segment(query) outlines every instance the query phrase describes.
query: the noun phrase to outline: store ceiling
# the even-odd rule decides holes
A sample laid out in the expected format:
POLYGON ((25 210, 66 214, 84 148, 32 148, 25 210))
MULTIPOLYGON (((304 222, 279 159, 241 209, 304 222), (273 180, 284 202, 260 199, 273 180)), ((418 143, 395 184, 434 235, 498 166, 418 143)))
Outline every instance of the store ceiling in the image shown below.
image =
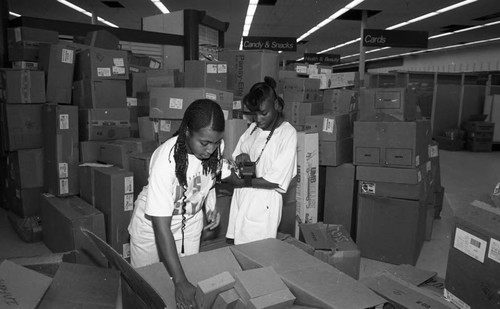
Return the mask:
MULTIPOLYGON (((260 0, 272 5, 258 5, 249 35, 256 36, 298 37, 347 4, 352 0, 260 0)), ((470 27, 500 20, 500 0, 479 0, 463 7, 396 29, 427 31, 430 36, 442 33, 451 29, 455 30, 461 27, 470 27)), ((456 3, 462 0, 366 0, 354 9, 369 10, 377 13, 367 19, 366 28, 383 29, 456 3)), ((186 9, 204 10, 210 16, 224 22, 230 22, 225 37, 225 49, 238 49, 241 38, 244 21, 248 4, 247 0, 161 0, 171 12, 186 9)), ((142 17, 162 14, 149 0, 121 0, 111 1, 89 0, 70 0, 75 4, 123 28, 140 29, 142 17), (112 7, 118 4, 121 7, 112 7)), ((337 19, 306 38, 303 43, 298 45, 297 52, 285 52, 281 54, 284 60, 295 60, 303 56, 304 52, 313 53, 359 38, 361 20, 353 20, 337 19)), ((88 23, 90 18, 53 0, 8 0, 9 10, 25 16, 88 23)), ((429 40, 429 48, 458 44, 493 38, 500 37, 500 24, 429 40)), ((327 52, 343 56, 359 53, 359 42, 327 52)), ((411 50, 399 48, 391 48, 386 50, 367 54, 367 59, 406 52, 411 50)), ((358 56, 341 60, 347 62, 357 60, 358 56)), ((500 40, 496 42, 484 44, 499 44, 500 40)))

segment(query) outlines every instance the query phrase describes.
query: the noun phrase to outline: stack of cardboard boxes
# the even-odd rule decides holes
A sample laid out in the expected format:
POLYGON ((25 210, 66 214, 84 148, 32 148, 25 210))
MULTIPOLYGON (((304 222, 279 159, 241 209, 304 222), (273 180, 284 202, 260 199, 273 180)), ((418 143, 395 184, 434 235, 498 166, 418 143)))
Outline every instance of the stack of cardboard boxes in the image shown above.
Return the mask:
POLYGON ((356 166, 356 178, 359 182, 358 186, 357 225, 356 241, 364 257, 395 264, 416 264, 425 236, 428 207, 434 210, 430 200, 431 194, 429 173, 431 173, 432 164, 429 160, 429 145, 431 141, 431 127, 429 121, 416 119, 415 96, 411 90, 400 88, 386 88, 364 89, 360 90, 359 120, 354 123, 354 154, 353 159, 356 166))

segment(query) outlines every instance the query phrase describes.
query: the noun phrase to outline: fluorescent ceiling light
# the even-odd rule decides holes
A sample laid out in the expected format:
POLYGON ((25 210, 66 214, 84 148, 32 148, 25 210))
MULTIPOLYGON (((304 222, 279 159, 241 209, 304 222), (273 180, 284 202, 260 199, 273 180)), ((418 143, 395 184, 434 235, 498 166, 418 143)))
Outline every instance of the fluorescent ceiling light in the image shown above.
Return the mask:
POLYGON ((240 44, 240 48, 238 49, 242 50, 243 48, 243 37, 248 36, 256 9, 257 9, 258 1, 260 0, 249 0, 249 2, 246 15, 242 34, 242 38, 240 44))
MULTIPOLYGON (((466 0, 457 3, 453 5, 440 9, 434 12, 431 12, 407 21, 386 28, 386 30, 392 30, 424 19, 435 16, 440 14, 457 8, 477 1, 479 0, 466 0)), ((319 54, 327 52, 348 45, 358 42, 360 39, 359 37, 358 39, 349 41, 329 48, 318 52, 319 54)), ((436 38, 436 37, 450 35, 448 34, 442 34, 433 37, 429 37, 429 39, 436 38)))
POLYGON ((151 0, 152 3, 164 14, 170 13, 170 12, 166 7, 161 1, 162 0, 151 0))
POLYGON ((21 15, 11 11, 9 11, 9 14, 15 17, 20 17, 21 15))
POLYGON ((303 41, 302 40, 310 35, 337 18, 346 12, 355 7, 364 1, 365 0, 354 0, 324 20, 309 30, 298 38, 297 42, 303 41))
POLYGON ((465 0, 452 5, 448 6, 433 12, 431 12, 415 18, 399 24, 394 25, 390 27, 386 28, 386 30, 393 30, 410 24, 419 21, 438 15, 443 13, 460 7, 477 1, 479 0, 465 0))
POLYGON ((481 25, 473 26, 466 28, 460 29, 455 31, 447 32, 429 37, 429 39, 433 39, 446 36, 455 34, 468 31, 474 30, 486 27, 495 25, 500 24, 500 21, 494 21, 496 22, 492 22, 481 25))
MULTIPOLYGON (((92 17, 92 13, 87 11, 80 7, 68 1, 64 0, 56 0, 59 2, 71 8, 72 9, 77 11, 81 13, 90 17, 92 17)), ((97 17, 97 20, 109 26, 113 27, 118 28, 118 26, 100 17, 97 17)))

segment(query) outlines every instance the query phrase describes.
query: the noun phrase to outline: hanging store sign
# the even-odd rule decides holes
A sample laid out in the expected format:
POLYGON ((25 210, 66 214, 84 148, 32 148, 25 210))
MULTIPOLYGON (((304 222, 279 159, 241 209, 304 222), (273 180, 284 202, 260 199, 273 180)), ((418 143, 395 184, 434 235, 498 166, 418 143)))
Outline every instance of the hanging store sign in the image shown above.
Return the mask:
POLYGON ((363 34, 363 46, 384 47, 395 47, 418 48, 428 48, 428 32, 424 31, 414 31, 390 30, 364 29, 363 34))
POLYGON ((251 36, 243 37, 243 50, 255 50, 264 49, 278 51, 297 51, 297 45, 296 38, 286 37, 265 37, 251 36))
POLYGON ((311 63, 317 63, 329 65, 335 65, 340 63, 340 55, 338 54, 322 54, 308 53, 304 53, 304 62, 311 63))

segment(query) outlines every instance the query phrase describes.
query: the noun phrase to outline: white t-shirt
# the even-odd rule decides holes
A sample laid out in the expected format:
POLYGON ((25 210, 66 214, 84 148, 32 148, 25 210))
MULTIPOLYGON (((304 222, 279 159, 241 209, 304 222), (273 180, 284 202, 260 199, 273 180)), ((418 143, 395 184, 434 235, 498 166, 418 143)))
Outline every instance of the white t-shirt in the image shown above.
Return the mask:
MULTIPOLYGON (((154 237, 150 216, 164 217, 167 216, 172 216, 171 229, 177 241, 181 238, 180 230, 182 222, 182 209, 183 199, 185 202, 185 215, 187 227, 196 226, 197 231, 202 223, 202 216, 198 215, 205 202, 207 209, 213 209, 215 206, 215 189, 213 189, 215 182, 215 175, 210 174, 204 175, 203 170, 202 161, 197 158, 192 154, 188 154, 188 167, 186 173, 187 184, 188 186, 183 194, 183 188, 179 183, 175 174, 174 146, 178 137, 173 137, 157 148, 153 154, 150 164, 148 185, 144 187, 136 202, 134 211, 131 222, 129 226, 129 231, 132 237, 139 234, 142 238, 146 234, 150 234, 154 237), (201 221, 196 223, 192 221, 201 221)), ((223 151, 223 143, 220 144, 221 152, 223 151)), ((190 232, 186 228, 186 233, 190 232)))
MULTIPOLYGON (((277 228, 281 219, 282 198, 281 194, 286 192, 292 179, 297 173, 297 158, 296 154, 297 140, 296 131, 291 124, 284 121, 275 131, 265 148, 259 161, 256 166, 256 177, 264 179, 272 183, 276 183, 279 187, 274 190, 253 188, 249 187, 235 189, 232 199, 227 237, 235 239, 235 244, 239 244, 271 237, 276 237, 277 228)), ((233 160, 241 153, 249 154, 251 161, 255 162, 259 156, 270 132, 258 128, 252 133, 256 125, 253 122, 240 138, 233 154, 233 160)))

